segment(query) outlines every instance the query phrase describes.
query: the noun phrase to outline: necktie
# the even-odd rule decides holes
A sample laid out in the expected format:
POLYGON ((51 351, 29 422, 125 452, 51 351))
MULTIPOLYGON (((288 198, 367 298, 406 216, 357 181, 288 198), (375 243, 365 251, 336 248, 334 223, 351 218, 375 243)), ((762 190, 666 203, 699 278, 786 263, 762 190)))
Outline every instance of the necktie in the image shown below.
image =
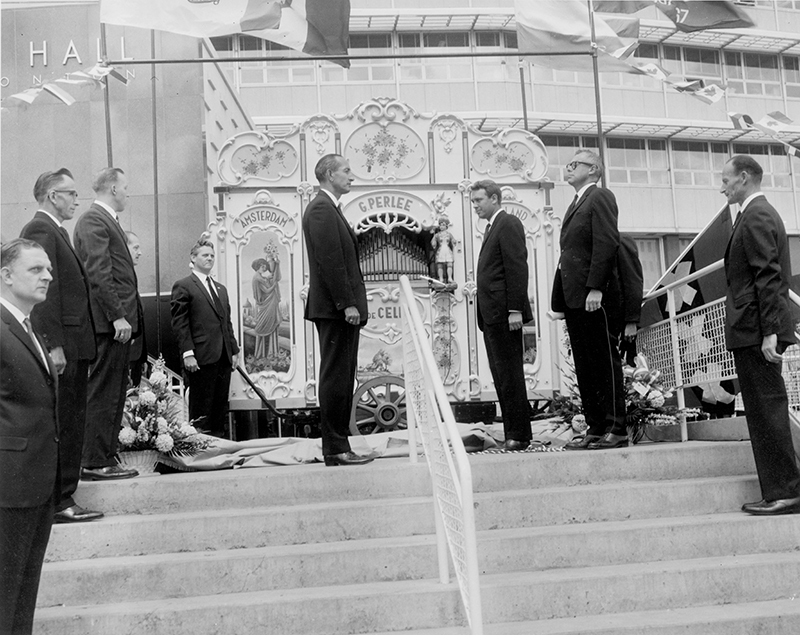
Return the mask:
POLYGON ((207 275, 206 280, 209 291, 217 311, 221 316, 223 312, 223 308, 220 300, 217 294, 212 281, 210 277, 207 275))
POLYGON ((24 326, 33 344, 35 349, 38 353, 40 358, 45 368, 49 371, 49 367, 44 352, 41 347, 33 332, 32 325, 29 318, 25 317, 23 321, 24 326))
POLYGON ((577 202, 578 198, 577 194, 576 194, 569 206, 567 210, 566 215, 569 215, 574 209, 577 202))

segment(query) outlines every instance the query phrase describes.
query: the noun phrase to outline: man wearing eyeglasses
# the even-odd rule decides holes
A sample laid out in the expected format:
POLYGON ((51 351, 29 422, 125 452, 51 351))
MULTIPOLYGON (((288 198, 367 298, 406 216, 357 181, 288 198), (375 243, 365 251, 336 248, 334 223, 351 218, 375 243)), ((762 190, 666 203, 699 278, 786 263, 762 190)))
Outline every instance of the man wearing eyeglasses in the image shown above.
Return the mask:
POLYGON ((89 371, 86 434, 84 441, 82 478, 90 480, 104 480, 136 477, 138 471, 121 467, 116 458, 118 441, 128 380, 128 362, 131 337, 138 335, 140 303, 134 264, 127 246, 127 238, 119 222, 118 214, 126 208, 128 193, 127 177, 121 169, 110 167, 101 170, 95 177, 92 186, 97 196, 90 207, 78 220, 74 234, 75 248, 84 265, 91 290, 91 305, 96 333, 97 356, 89 371))
POLYGON ((566 180, 577 192, 563 219, 560 240, 561 256, 555 277, 551 303, 553 311, 564 314, 570 339, 577 382, 588 427, 586 435, 569 442, 565 448, 572 450, 617 448, 628 444, 625 422, 625 403, 618 341, 622 325, 620 289, 616 262, 620 239, 618 228, 618 209, 613 192, 597 185, 603 170, 601 159, 593 150, 580 149, 566 168, 566 180))
POLYGON ((34 185, 33 193, 40 209, 22 231, 20 236, 40 244, 50 260, 53 278, 48 289, 46 300, 36 305, 31 312, 31 322, 45 342, 59 376, 57 396, 60 439, 61 491, 55 502, 55 523, 83 522, 101 518, 104 513, 86 509, 77 504, 73 498, 80 479, 82 453, 87 407, 87 382, 89 365, 96 353, 94 324, 91 312, 89 286, 83 264, 74 249, 63 223, 72 219, 78 206, 78 196, 72 174, 65 167, 53 172, 43 172, 34 185))

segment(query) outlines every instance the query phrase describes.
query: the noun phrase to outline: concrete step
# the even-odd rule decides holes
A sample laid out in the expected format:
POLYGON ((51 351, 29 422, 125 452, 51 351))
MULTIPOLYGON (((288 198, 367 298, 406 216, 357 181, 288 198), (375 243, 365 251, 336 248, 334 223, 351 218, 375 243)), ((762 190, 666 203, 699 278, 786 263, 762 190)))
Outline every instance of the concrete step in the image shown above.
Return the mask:
MULTIPOLYGON (((432 578, 437 577, 435 536, 429 535, 299 545, 90 559, 48 563, 43 569, 39 606, 94 604, 230 593, 233 588, 240 592, 432 578)), ((687 517, 481 531, 478 536, 481 574, 662 561, 702 557, 790 551, 797 547, 797 521, 791 517, 757 518, 740 513, 687 517)))
MULTIPOLYGON (((136 632, 151 635, 190 633, 197 635, 244 632, 284 635, 330 635, 334 633, 367 633, 463 625, 465 621, 456 584, 440 584, 431 580, 412 580, 242 593, 118 603, 95 606, 42 608, 37 611, 37 635, 84 635, 88 633, 136 632)), ((626 612, 636 612, 784 599, 797 594, 797 581, 800 577, 800 552, 775 553, 544 571, 485 575, 481 582, 485 623, 520 622, 626 612)))
MULTIPOLYGON (((56 525, 53 529, 46 557, 47 562, 104 557, 230 549, 430 534, 435 532, 431 498, 426 497, 307 504, 140 515, 111 516, 91 523, 56 525)), ((479 493, 474 496, 477 530, 559 525, 640 518, 657 518, 727 512, 739 509, 743 502, 760 498, 757 481, 752 475, 664 481, 624 482, 576 487, 555 487, 479 493)))
MULTIPOLYGON (((800 632, 800 604, 794 596, 786 599, 647 611, 594 615, 548 620, 486 624, 484 628, 484 635, 677 635, 791 635, 800 632)), ((465 626, 403 631, 403 635, 470 635, 470 629, 465 626)), ((395 635, 396 631, 381 631, 367 635, 395 635)))
MULTIPOLYGON (((336 470, 320 465, 307 465, 176 474, 107 482, 82 482, 77 493, 78 502, 85 507, 104 511, 106 515, 129 514, 157 514, 180 511, 202 511, 208 509, 232 509, 338 501, 358 501, 370 499, 429 496, 431 491, 427 466, 423 457, 418 464, 395 458, 379 460, 365 466, 336 470)), ((499 492, 512 487, 517 489, 605 483, 632 480, 646 481, 756 474, 750 444, 745 442, 689 442, 685 443, 643 444, 618 450, 597 452, 550 452, 471 455, 470 459, 475 492, 499 492)))

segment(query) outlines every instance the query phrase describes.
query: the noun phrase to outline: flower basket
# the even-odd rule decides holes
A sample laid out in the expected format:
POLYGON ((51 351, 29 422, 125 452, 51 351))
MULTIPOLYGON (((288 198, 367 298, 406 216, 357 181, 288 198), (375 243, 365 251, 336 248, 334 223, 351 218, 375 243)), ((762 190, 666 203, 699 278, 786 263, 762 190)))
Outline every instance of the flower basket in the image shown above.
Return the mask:
MULTIPOLYGON (((183 399, 171 391, 170 384, 163 358, 159 358, 153 366, 153 371, 148 379, 143 378, 139 386, 128 391, 123 414, 122 425, 118 437, 120 455, 129 454, 135 455, 140 458, 128 460, 145 461, 144 455, 150 454, 145 463, 152 463, 151 471, 160 458, 175 456, 191 456, 209 447, 210 441, 199 434, 194 426, 195 421, 186 421, 183 399)), ((135 464, 128 464, 143 473, 135 464)))
POLYGON ((154 473, 156 466, 160 459, 161 454, 154 450, 141 450, 137 451, 123 451, 119 453, 120 462, 124 467, 137 470, 141 475, 154 473))

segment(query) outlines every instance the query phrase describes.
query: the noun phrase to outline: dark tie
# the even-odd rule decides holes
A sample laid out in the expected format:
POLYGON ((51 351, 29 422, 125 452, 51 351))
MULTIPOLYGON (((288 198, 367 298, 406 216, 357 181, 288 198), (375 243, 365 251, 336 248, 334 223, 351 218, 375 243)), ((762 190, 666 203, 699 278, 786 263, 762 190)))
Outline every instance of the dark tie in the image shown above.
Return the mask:
POLYGON ((577 194, 576 194, 569 206, 566 213, 565 217, 569 215, 574 209, 578 200, 578 198, 577 194))
POLYGON ((67 242, 67 243, 71 245, 71 242, 69 234, 66 229, 62 226, 59 226, 59 230, 67 242))
POLYGON ((220 300, 217 294, 210 276, 206 276, 206 280, 209 291, 217 311, 221 316, 223 313, 223 308, 220 300))
POLYGON ((49 371, 49 367, 46 359, 44 356, 44 352, 41 347, 33 332, 32 325, 29 318, 25 317, 23 321, 24 326, 39 357, 45 368, 49 371))

